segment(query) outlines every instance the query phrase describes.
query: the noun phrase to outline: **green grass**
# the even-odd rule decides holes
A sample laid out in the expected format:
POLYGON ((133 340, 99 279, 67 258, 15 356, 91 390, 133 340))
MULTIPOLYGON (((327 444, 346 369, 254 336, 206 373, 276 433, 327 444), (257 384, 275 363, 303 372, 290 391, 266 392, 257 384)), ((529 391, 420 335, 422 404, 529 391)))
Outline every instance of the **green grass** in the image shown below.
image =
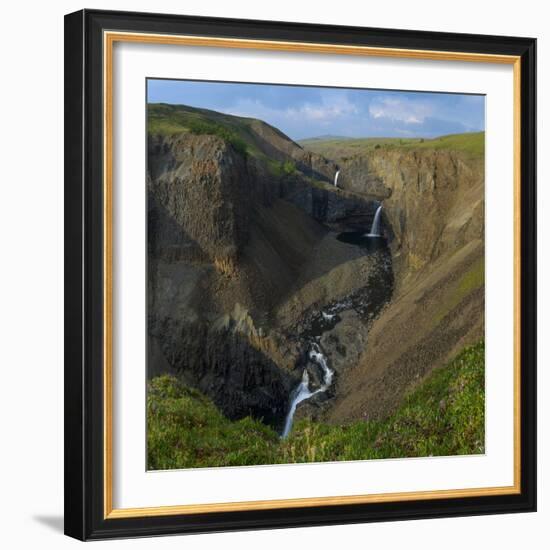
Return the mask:
POLYGON ((444 149, 460 151, 467 153, 475 157, 483 157, 485 150, 485 132, 476 132, 472 133, 455 134, 422 141, 419 140, 413 141, 406 146, 420 149, 444 149))
POLYGON ((385 421, 359 421, 343 426, 336 426, 304 420, 297 422, 288 439, 282 441, 274 430, 251 418, 233 422, 224 417, 209 399, 196 390, 187 387, 173 377, 167 376, 158 377, 149 382, 147 401, 148 427, 147 436, 149 469, 161 469, 356 460, 391 458, 477 454, 484 452, 484 342, 466 348, 448 365, 434 372, 405 398, 400 408, 385 421))
POLYGON ((271 463, 275 458, 273 453, 278 443, 278 436, 274 431, 257 420, 246 418, 236 422, 231 422, 220 413, 211 401, 196 390, 188 388, 171 376, 161 376, 152 380, 148 385, 147 404, 148 424, 147 428, 148 462, 149 469, 164 469, 206 466, 232 466, 271 463))
POLYGON ((483 287, 485 280, 485 262, 483 257, 476 260, 470 267, 456 282, 454 286, 448 294, 448 298, 441 303, 438 313, 434 316, 433 323, 435 327, 445 316, 459 305, 465 297, 478 288, 483 287))
POLYGON ((268 169, 271 174, 277 177, 284 177, 294 175, 298 171, 295 162, 288 160, 283 162, 272 159, 265 157, 266 165, 268 169))
POLYGON ((234 149, 243 154, 248 153, 248 146, 246 141, 243 137, 247 130, 239 124, 239 118, 231 117, 233 121, 228 124, 226 120, 230 118, 217 113, 211 114, 201 110, 166 104, 149 104, 147 115, 148 133, 154 135, 164 135, 170 136, 185 133, 189 133, 197 135, 216 135, 232 145, 234 149))
POLYGON ((235 150, 236 150, 242 154, 246 154, 247 150, 247 145, 243 139, 238 136, 235 132, 220 124, 217 124, 209 121, 201 120, 191 120, 188 125, 188 129, 190 133, 198 135, 214 135, 219 137, 233 146, 235 150))
POLYGON ((431 139, 417 138, 393 138, 327 139, 320 139, 304 140, 300 142, 304 147, 328 156, 336 151, 341 155, 358 153, 370 150, 393 150, 400 149, 415 150, 419 149, 426 150, 449 150, 458 151, 475 158, 483 158, 485 150, 485 132, 473 132, 472 133, 452 134, 431 139))

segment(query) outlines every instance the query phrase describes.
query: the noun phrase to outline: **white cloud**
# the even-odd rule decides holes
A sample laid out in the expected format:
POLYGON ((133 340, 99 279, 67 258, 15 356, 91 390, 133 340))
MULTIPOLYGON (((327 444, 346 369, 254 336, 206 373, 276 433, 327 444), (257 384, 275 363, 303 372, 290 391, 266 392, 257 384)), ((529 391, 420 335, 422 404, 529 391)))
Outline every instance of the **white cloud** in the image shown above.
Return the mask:
POLYGON ((369 107, 369 114, 375 119, 379 119, 383 118, 392 120, 409 124, 422 124, 426 118, 433 115, 433 107, 427 103, 421 101, 413 100, 406 98, 400 98, 386 97, 375 100, 369 107))
POLYGON ((280 120, 293 121, 297 120, 315 122, 321 123, 339 119, 344 116, 353 115, 360 112, 356 105, 349 101, 347 97, 343 96, 336 101, 327 101, 323 100, 319 103, 304 103, 298 107, 291 107, 283 109, 276 109, 268 106, 260 101, 247 99, 238 101, 234 106, 224 110, 224 111, 237 116, 259 118, 268 122, 271 120, 280 120))

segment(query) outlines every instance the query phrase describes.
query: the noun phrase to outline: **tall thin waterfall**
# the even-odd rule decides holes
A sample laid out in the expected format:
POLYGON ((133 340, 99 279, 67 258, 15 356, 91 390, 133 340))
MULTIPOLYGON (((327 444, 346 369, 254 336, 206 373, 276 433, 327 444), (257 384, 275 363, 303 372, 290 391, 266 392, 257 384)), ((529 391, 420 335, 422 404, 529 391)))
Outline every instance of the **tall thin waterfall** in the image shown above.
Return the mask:
POLYGON ((334 178, 334 186, 337 187, 338 187, 338 179, 340 171, 341 170, 337 170, 334 178))
POLYGON ((376 210, 371 229, 367 236, 377 237, 381 236, 379 232, 380 230, 380 220, 382 208, 381 204, 376 210))

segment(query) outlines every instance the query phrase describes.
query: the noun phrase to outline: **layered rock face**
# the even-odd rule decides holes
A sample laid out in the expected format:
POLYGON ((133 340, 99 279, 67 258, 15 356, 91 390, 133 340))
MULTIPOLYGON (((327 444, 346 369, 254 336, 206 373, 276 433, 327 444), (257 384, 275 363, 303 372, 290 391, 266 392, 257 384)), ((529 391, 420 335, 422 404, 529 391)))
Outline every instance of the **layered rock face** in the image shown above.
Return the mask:
POLYGON ((484 234, 484 176, 483 159, 469 158, 459 152, 446 150, 394 150, 374 149, 358 155, 339 160, 342 170, 341 182, 344 188, 374 196, 384 204, 384 211, 393 234, 392 248, 396 262, 396 271, 405 280, 449 250, 456 250, 475 239, 482 239, 484 234))
POLYGON ((310 216, 336 231, 356 230, 365 229, 371 226, 378 205, 375 196, 357 192, 340 189, 323 187, 323 188, 312 186, 308 181, 301 178, 296 177, 286 179, 282 187, 282 194, 286 200, 293 203, 310 216))
POLYGON ((207 394, 229 419, 237 419, 250 416, 262 419, 269 424, 277 425, 287 411, 290 392, 295 383, 294 377, 275 363, 251 337, 250 333, 240 331, 237 326, 240 320, 231 318, 229 323, 223 325, 204 322, 195 322, 167 315, 153 328, 152 333, 161 343, 163 355, 169 364, 174 366, 186 382, 207 394))
POLYGON ((154 251, 161 252, 164 247, 180 247, 184 240, 215 262, 231 264, 248 238, 250 204, 248 174, 244 159, 218 136, 196 136, 184 134, 173 138, 150 138, 148 151, 149 167, 148 189, 149 197, 149 243, 154 251))

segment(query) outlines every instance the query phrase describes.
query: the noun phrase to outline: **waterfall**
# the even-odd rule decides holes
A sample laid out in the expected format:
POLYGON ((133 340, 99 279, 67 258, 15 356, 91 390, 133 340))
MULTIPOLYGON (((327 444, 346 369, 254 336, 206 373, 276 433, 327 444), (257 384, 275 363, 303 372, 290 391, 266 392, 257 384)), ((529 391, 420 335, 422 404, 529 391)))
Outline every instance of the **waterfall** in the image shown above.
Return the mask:
POLYGON ((319 365, 323 369, 324 375, 323 383, 321 387, 317 391, 325 392, 331 384, 333 376, 333 372, 328 366, 326 358, 317 343, 313 343, 311 349, 309 353, 309 357, 319 365))
POLYGON ((338 178, 340 171, 341 170, 337 170, 334 178, 334 186, 337 187, 338 187, 338 178))
POLYGON ((368 236, 375 237, 379 237, 381 236, 379 232, 380 230, 379 226, 380 224, 380 220, 382 208, 381 204, 377 209, 374 217, 370 232, 366 235, 368 236))
POLYGON ((309 388, 309 375, 307 369, 304 369, 301 382, 294 392, 293 395, 290 408, 286 418, 284 429, 281 436, 283 439, 287 437, 291 429, 295 412, 298 404, 307 399, 313 395, 309 388))
POLYGON ((304 369, 301 382, 294 392, 291 401, 291 405, 285 421, 285 425, 281 437, 283 439, 287 437, 292 427, 294 415, 298 404, 310 398, 318 393, 325 392, 331 385, 334 373, 328 366, 326 358, 320 348, 318 344, 314 342, 311 346, 309 353, 309 358, 320 366, 324 373, 322 385, 316 390, 311 392, 309 388, 309 376, 307 368, 304 369))

